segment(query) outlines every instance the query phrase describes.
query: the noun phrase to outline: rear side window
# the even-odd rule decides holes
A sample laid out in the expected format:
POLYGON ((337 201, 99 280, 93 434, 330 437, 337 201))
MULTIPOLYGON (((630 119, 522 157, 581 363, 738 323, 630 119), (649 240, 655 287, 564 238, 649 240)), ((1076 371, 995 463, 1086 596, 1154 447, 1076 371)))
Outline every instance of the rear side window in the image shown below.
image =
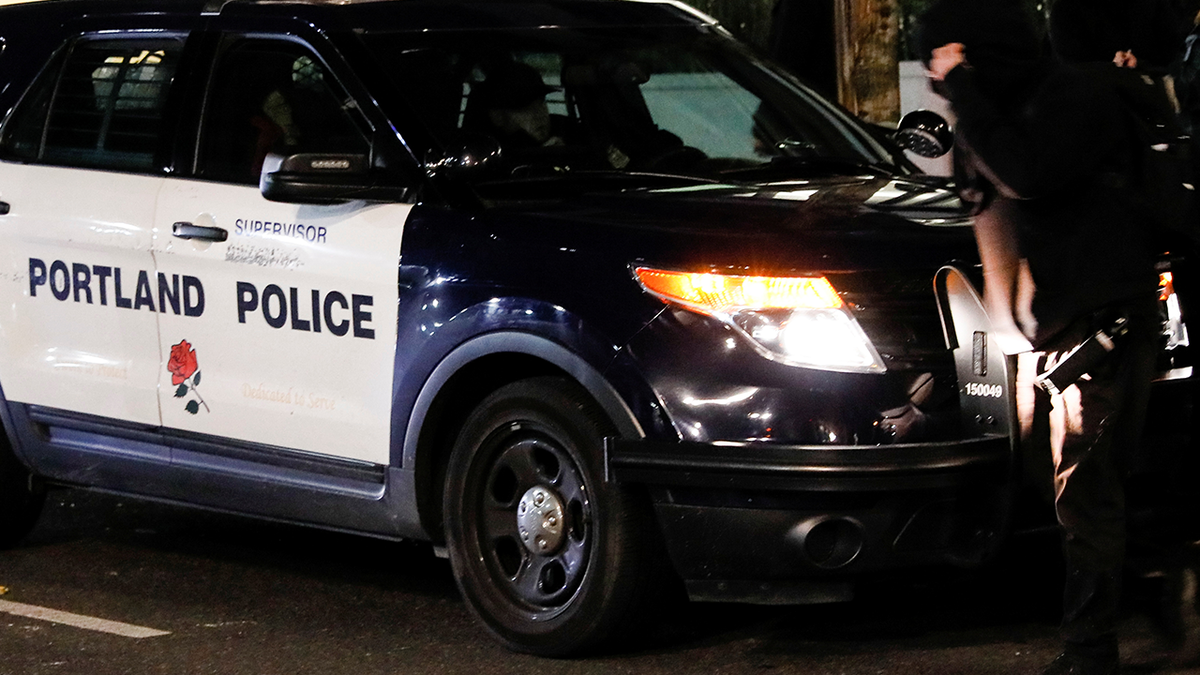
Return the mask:
POLYGON ((328 153, 366 154, 370 152, 366 125, 355 103, 317 55, 306 46, 287 40, 228 36, 221 50, 210 86, 202 133, 199 173, 206 178, 220 181, 256 185, 267 154, 328 153))
POLYGON ((5 130, 3 146, 6 155, 14 158, 60 165, 132 171, 153 169, 163 127, 163 109, 183 44, 183 38, 129 39, 83 39, 76 41, 57 66, 47 69, 27 94, 5 130))

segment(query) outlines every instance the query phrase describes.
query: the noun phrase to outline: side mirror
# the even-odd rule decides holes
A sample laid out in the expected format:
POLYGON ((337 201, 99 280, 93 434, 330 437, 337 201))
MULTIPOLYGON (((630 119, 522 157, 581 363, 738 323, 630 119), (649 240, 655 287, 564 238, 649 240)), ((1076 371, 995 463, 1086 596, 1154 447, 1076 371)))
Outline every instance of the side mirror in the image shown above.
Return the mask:
POLYGON ((357 199, 385 201, 402 201, 407 193, 405 189, 375 185, 370 176, 370 162, 367 155, 332 153, 302 153, 285 157, 273 154, 266 158, 260 177, 260 190, 266 199, 278 202, 308 204, 333 204, 357 199))
POLYGON ((940 114, 927 110, 915 110, 903 116, 893 137, 896 143, 902 148, 922 157, 931 158, 941 157, 950 151, 954 143, 954 136, 950 125, 940 114))
POLYGON ((425 162, 425 169, 428 176, 453 178, 471 174, 483 173, 488 167, 498 164, 503 152, 498 142, 490 136, 482 134, 463 134, 458 141, 447 146, 444 152, 432 156, 425 162))

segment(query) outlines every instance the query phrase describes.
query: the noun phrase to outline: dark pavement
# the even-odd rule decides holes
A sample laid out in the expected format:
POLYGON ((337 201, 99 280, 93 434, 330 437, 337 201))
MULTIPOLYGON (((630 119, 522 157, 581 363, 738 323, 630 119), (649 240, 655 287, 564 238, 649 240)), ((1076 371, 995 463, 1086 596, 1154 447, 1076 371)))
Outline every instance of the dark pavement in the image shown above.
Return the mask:
MULTIPOLYGON (((458 598, 448 563, 433 556, 428 546, 368 539, 69 490, 55 491, 39 526, 23 545, 0 555, 0 675, 280 674, 369 675, 388 673, 523 674, 646 673, 877 675, 881 673, 990 675, 1034 673, 1057 653, 1057 546, 1052 535, 1035 537, 1011 547, 1002 560, 985 570, 871 580, 852 603, 825 606, 773 607, 692 604, 674 609, 656 634, 607 654, 575 660, 549 660, 510 653, 491 642, 458 598), (19 615, 32 606, 168 632, 156 637, 133 637, 19 615)), ((1200 669, 1157 667, 1150 622, 1132 610, 1121 626, 1128 673, 1198 673, 1200 669)))

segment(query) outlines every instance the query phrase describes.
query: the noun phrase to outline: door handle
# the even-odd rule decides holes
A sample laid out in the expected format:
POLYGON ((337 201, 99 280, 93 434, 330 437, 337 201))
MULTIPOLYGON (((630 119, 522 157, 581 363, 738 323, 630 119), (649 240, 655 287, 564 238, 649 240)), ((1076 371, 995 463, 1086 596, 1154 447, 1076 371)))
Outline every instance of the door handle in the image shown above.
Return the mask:
POLYGON ((228 238, 228 231, 219 227, 200 226, 187 222, 180 222, 175 222, 172 227, 172 232, 175 237, 188 240, 195 239, 217 242, 225 242, 228 238))
POLYGON ((5 215, 9 214, 10 210, 10 204, 4 201, 0 201, 0 215, 5 215))

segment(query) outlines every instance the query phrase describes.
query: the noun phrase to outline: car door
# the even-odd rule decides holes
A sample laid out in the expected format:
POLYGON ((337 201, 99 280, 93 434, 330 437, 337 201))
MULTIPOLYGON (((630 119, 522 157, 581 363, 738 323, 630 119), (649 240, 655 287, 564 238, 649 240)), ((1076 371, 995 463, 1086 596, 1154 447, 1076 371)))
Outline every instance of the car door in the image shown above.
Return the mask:
POLYGON ((164 427, 186 446, 248 450, 250 459, 290 457, 289 450, 381 465, 388 464, 400 240, 411 204, 354 201, 325 205, 283 203, 265 200, 258 186, 262 165, 299 153, 335 153, 362 158, 371 154, 371 126, 331 65, 342 63, 294 37, 227 32, 220 36, 204 105, 194 179, 168 179, 160 198, 155 222, 166 235, 154 243, 155 256, 169 286, 166 311, 160 312, 160 349, 167 364, 157 380, 164 427))
POLYGON ((0 197, 6 205, 0 218, 0 266, 0 381, 9 400, 84 415, 156 427, 160 422, 157 389, 160 360, 157 326, 161 283, 153 256, 155 203, 163 178, 158 158, 167 96, 185 40, 184 34, 167 31, 104 32, 73 38, 43 72, 6 124, 0 166, 0 197))

